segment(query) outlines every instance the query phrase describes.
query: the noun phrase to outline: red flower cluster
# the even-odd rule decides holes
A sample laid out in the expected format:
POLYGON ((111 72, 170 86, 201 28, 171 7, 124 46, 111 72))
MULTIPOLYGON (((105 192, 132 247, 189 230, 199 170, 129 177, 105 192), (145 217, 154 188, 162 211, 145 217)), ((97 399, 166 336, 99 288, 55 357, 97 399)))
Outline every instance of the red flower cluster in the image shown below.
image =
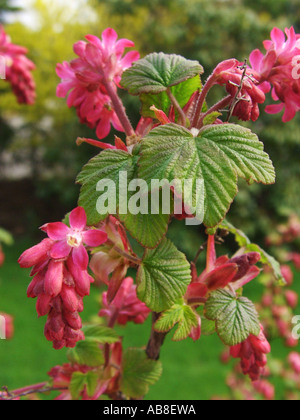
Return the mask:
POLYGON ((261 257, 259 253, 253 252, 237 256, 231 259, 227 256, 223 256, 219 258, 216 257, 215 244, 215 236, 209 236, 207 254, 207 267, 198 278, 195 265, 192 265, 193 273, 193 278, 192 282, 189 286, 185 297, 189 301, 194 302, 206 297, 208 293, 218 289, 224 288, 230 284, 237 290, 254 279, 259 275, 260 269, 254 265, 260 261, 261 257))
POLYGON ((278 28, 274 28, 271 33, 271 40, 264 41, 264 46, 266 50, 265 56, 259 49, 255 50, 251 53, 250 60, 252 67, 261 76, 261 82, 264 82, 264 86, 270 91, 272 85, 272 98, 276 101, 281 101, 277 104, 266 106, 266 113, 275 114, 284 110, 283 122, 287 122, 295 118, 296 112, 300 110, 300 75, 299 71, 300 53, 300 35, 296 34, 293 26, 290 29, 286 29, 285 33, 278 28))
POLYGON ((252 381, 257 381, 263 373, 265 367, 267 363, 267 359, 266 354, 270 353, 271 349, 270 345, 265 336, 263 328, 261 325, 261 331, 259 336, 250 335, 247 340, 242 343, 232 347, 231 346, 230 353, 233 358, 241 358, 241 366, 242 370, 245 375, 249 375, 252 381))
POLYGON ((124 131, 116 114, 109 95, 108 96, 106 82, 115 82, 113 89, 120 83, 122 73, 131 66, 133 62, 139 59, 139 52, 132 51, 123 56, 125 48, 129 48, 134 47, 134 43, 126 39, 117 40, 118 36, 114 29, 108 28, 102 34, 102 40, 92 35, 85 36, 88 42, 80 41, 74 45, 74 52, 80 57, 70 62, 66 62, 57 65, 57 74, 62 80, 57 89, 57 97, 65 97, 69 94, 67 102, 69 107, 75 106, 81 122, 88 125, 92 128, 96 128, 96 133, 99 139, 103 139, 109 134, 112 124, 115 129, 119 131, 124 131))
POLYGON ((79 207, 70 213, 70 228, 62 223, 51 223, 41 227, 50 236, 37 245, 23 253, 19 259, 20 266, 24 268, 34 267, 30 275, 34 277, 28 288, 28 297, 37 298, 37 311, 39 316, 49 315, 45 328, 45 337, 52 342, 55 349, 60 349, 64 347, 74 347, 77 341, 84 339, 81 329, 82 325, 79 313, 83 311, 83 297, 90 294, 90 283, 94 281, 87 270, 89 260, 87 252, 83 244, 90 247, 95 247, 104 243, 107 239, 106 232, 94 229, 86 229, 86 215, 83 208, 79 207))
POLYGON ((137 324, 143 324, 151 311, 147 307, 144 303, 139 300, 136 293, 136 287, 132 278, 128 277, 123 280, 123 281, 113 301, 109 304, 107 297, 107 292, 102 293, 102 298, 103 308, 99 313, 99 317, 108 317, 108 324, 111 328, 116 322, 121 325, 125 325, 131 321, 137 324))
POLYGON ((4 28, 0 26, 0 66, 5 66, 5 68, 1 68, 5 73, 5 79, 12 85, 12 89, 20 104, 34 104, 36 98, 35 87, 35 83, 32 76, 32 72, 35 68, 35 64, 26 57, 27 49, 11 43, 9 36, 5 33, 4 28))
POLYGON ((216 68, 213 76, 215 79, 217 84, 226 86, 227 91, 237 102, 233 111, 233 115, 244 121, 250 120, 255 121, 259 118, 259 108, 258 104, 261 104, 265 102, 265 93, 261 86, 259 86, 260 78, 259 74, 252 69, 248 67, 246 69, 245 75, 243 80, 244 64, 235 59, 230 59, 219 64, 216 68))

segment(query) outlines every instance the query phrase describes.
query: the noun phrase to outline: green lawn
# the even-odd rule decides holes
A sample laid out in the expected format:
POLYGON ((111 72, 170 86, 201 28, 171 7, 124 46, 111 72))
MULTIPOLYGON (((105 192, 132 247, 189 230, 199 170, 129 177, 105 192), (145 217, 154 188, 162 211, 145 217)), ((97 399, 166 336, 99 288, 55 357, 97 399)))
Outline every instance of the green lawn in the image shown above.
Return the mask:
MULTIPOLYGON (((26 298, 26 291, 29 280, 28 271, 20 269, 16 261, 21 252, 28 247, 28 241, 19 242, 12 248, 6 250, 6 262, 0 271, 0 310, 15 315, 15 335, 12 341, 0 340, 0 386, 6 385, 11 389, 46 380, 49 369, 55 365, 64 363, 66 359, 66 350, 54 351, 43 335, 45 319, 37 319, 35 308, 35 300, 26 298)), ((168 336, 162 352, 161 358, 164 368, 162 378, 151 390, 147 398, 159 400, 172 399, 208 400, 214 395, 226 395, 227 389, 224 383, 231 366, 223 366, 219 361, 219 356, 223 348, 217 336, 205 337, 195 343, 189 339, 179 343, 173 343, 168 336)), ((145 346, 149 337, 150 323, 140 326, 131 324, 124 328, 119 329, 120 335, 124 336, 124 347, 137 346, 145 346)), ((85 299, 85 310, 83 314, 84 321, 88 321, 99 311, 99 292, 94 288, 92 295, 85 299)), ((288 352, 278 342, 273 344, 273 352, 279 358, 288 352)), ((246 290, 254 296, 259 292, 259 288, 251 286, 246 290)), ((281 393, 280 387, 278 397, 281 393)), ((300 283, 299 279, 298 291, 300 283)))

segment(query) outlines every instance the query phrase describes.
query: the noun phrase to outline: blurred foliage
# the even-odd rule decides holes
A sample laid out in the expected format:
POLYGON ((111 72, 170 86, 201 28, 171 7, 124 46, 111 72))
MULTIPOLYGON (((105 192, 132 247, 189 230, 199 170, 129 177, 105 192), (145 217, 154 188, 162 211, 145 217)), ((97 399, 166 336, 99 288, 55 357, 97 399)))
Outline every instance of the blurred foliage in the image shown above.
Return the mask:
MULTIPOLYGON (((300 30, 300 9, 298 0, 262 0, 258 2, 247 0, 153 0, 149 2, 142 0, 86 0, 86 8, 92 11, 87 19, 82 18, 84 9, 62 5, 44 0, 37 0, 34 6, 36 18, 35 24, 30 27, 17 22, 6 27, 14 41, 29 48, 29 56, 36 64, 35 76, 38 96, 36 105, 32 107, 19 107, 10 91, 1 97, 0 111, 2 118, 11 126, 6 128, 0 151, 0 167, 3 147, 14 155, 14 159, 21 161, 26 157, 32 168, 31 175, 36 182, 38 195, 47 199, 55 192, 68 209, 73 206, 79 189, 73 183, 79 168, 96 152, 89 146, 75 147, 76 136, 96 137, 94 132, 79 124, 75 110, 67 108, 65 100, 56 98, 55 90, 59 80, 55 73, 56 62, 73 59, 72 44, 89 32, 99 36, 107 26, 115 27, 120 36, 134 40, 142 55, 155 51, 181 54, 188 58, 199 60, 205 68, 207 77, 217 63, 232 56, 244 60, 254 48, 262 48, 262 41, 268 38, 271 29, 275 26, 282 28, 293 25, 300 30)), ((277 170, 277 182, 275 186, 267 187, 254 185, 250 187, 241 182, 240 191, 229 217, 255 239, 255 235, 261 237, 291 211, 299 212, 300 196, 298 192, 300 167, 298 161, 300 142, 298 135, 300 121, 299 116, 290 124, 282 124, 280 116, 267 116, 262 110, 262 116, 256 125, 248 124, 260 136, 273 160, 277 170)), ((135 124, 138 118, 139 101, 135 98, 127 98, 125 91, 123 95, 131 118, 135 124)), ((220 98, 222 91, 216 87, 209 100, 220 98)), ((1 134, 5 131, 1 123, 1 134)), ((187 234, 186 243, 190 240, 187 234)))

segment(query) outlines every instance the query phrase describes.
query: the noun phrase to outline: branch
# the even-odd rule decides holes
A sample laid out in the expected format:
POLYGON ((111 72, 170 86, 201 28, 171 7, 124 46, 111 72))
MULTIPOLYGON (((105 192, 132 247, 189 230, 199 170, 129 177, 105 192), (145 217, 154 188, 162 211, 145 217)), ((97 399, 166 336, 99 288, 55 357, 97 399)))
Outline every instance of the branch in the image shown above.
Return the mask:
POLYGON ((168 332, 164 333, 160 333, 155 331, 154 329, 154 325, 160 316, 160 314, 158 313, 153 312, 152 317, 152 328, 150 338, 147 345, 146 352, 147 355, 149 359, 154 360, 158 360, 160 356, 160 351, 168 332))
POLYGON ((233 114, 234 110, 236 106, 242 99, 243 98, 239 98, 239 96, 241 92, 243 87, 243 83, 246 76, 247 68, 247 60, 245 60, 243 67, 242 66, 243 72, 240 84, 237 91, 230 108, 227 119, 227 122, 229 122, 233 114))
POLYGON ((229 105, 232 100, 232 96, 230 95, 228 95, 228 96, 224 98, 217 103, 213 106, 205 113, 202 115, 198 123, 198 127, 196 128, 202 128, 203 123, 206 117, 213 113, 214 112, 220 111, 220 112, 229 105))
POLYGON ((2 388, 7 395, 8 396, 1 396, 0 394, 0 400, 5 400, 10 401, 22 397, 37 393, 47 393, 53 391, 61 391, 66 390, 69 388, 65 387, 60 388, 47 386, 47 382, 43 382, 45 383, 42 383, 26 387, 18 389, 13 391, 9 391, 7 387, 2 387, 2 388))

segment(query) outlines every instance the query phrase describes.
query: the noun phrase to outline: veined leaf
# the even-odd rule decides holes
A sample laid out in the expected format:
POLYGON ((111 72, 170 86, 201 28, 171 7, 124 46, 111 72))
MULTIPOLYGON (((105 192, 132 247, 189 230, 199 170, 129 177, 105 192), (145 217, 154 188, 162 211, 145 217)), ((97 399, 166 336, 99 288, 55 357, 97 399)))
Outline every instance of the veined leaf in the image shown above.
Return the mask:
MULTIPOLYGON (((103 220, 110 214, 116 214, 117 216, 134 238, 145 247, 153 248, 160 242, 167 231, 170 215, 162 213, 161 206, 158 210, 157 214, 152 214, 150 205, 147 214, 132 214, 127 206, 136 192, 127 192, 129 185, 138 177, 137 156, 118 150, 105 150, 88 162, 79 175, 76 181, 82 185, 79 200, 79 204, 86 210, 88 221, 88 225, 94 225, 103 220), (97 203, 102 197, 106 207, 108 205, 104 198, 110 199, 114 209, 111 211, 101 211, 101 215, 97 209, 97 203), (100 188, 101 182, 106 184, 108 180, 113 182, 114 189, 108 198, 109 193, 104 188, 100 188), (120 211, 120 201, 125 211, 120 211), (122 193, 120 198, 119 189, 122 193)), ((147 190, 144 194, 144 200, 149 202, 149 195, 147 190)))
POLYGON ((189 130, 175 124, 168 124, 154 129, 142 140, 139 175, 150 184, 153 179, 172 181, 177 180, 186 183, 188 179, 190 187, 188 194, 184 191, 183 196, 185 204, 190 208, 197 209, 197 213, 203 216, 204 224, 210 228, 217 226, 224 218, 237 192, 237 175, 241 176, 249 182, 255 181, 269 183, 274 182, 275 178, 274 168, 268 156, 263 150, 263 145, 251 131, 242 127, 232 124, 209 126, 204 127, 195 138, 189 130))
POLYGON ((89 397, 92 397, 96 390, 98 382, 98 375, 94 372, 89 371, 91 372, 84 373, 78 372, 74 372, 70 383, 70 390, 72 397, 74 400, 78 399, 81 393, 86 389, 86 391, 89 397))
POLYGON ((79 341, 76 345, 76 347, 68 350, 68 357, 71 362, 92 367, 96 367, 102 365, 104 362, 103 352, 99 347, 99 343, 95 341, 86 340, 84 341, 79 341))
POLYGON ((196 61, 188 60, 178 55, 170 55, 162 53, 153 53, 138 61, 130 68, 124 72, 121 82, 121 85, 134 95, 139 95, 143 93, 151 93, 155 94, 163 92, 167 90, 167 88, 177 85, 187 80, 203 73, 203 67, 196 61))
POLYGON ((155 384, 159 379, 162 373, 162 367, 161 362, 148 359, 144 350, 131 348, 126 350, 125 351, 123 357, 123 373, 121 383, 121 390, 127 397, 136 398, 142 397, 148 393, 149 385, 155 384))
POLYGON ((85 335, 85 340, 87 341, 91 341, 95 342, 99 344, 112 344, 118 341, 119 337, 117 333, 112 329, 102 325, 89 325, 83 327, 83 331, 85 335))
POLYGON ((244 297, 237 298, 231 291, 221 289, 211 293, 211 294, 205 306, 205 315, 209 320, 216 321, 217 332, 222 341, 229 346, 234 346, 246 340, 250 334, 258 336, 260 332, 260 325, 257 313, 254 305, 251 301, 244 297))
POLYGON ((180 341, 188 337, 191 332, 193 328, 198 326, 198 319, 196 314, 192 308, 188 305, 183 302, 173 305, 171 308, 164 312, 162 314, 156 323, 154 327, 156 331, 161 332, 167 332, 173 328, 177 324, 178 324, 177 328, 173 336, 173 341, 180 341))
POLYGON ((190 266, 184 254, 177 250, 171 241, 164 239, 156 249, 146 251, 141 265, 138 270, 137 281, 138 287, 137 291, 139 299, 143 301, 150 309, 156 312, 160 312, 170 308, 175 302, 185 294, 187 287, 191 281, 191 277, 190 266))
MULTIPOLYGON (((171 102, 166 92, 162 92, 158 94, 145 93, 141 94, 140 98, 142 105, 141 114, 145 117, 156 118, 154 112, 150 109, 153 105, 157 108, 163 111, 168 115, 171 106, 171 102)), ((199 76, 195 77, 170 88, 170 89, 182 109, 186 105, 191 97, 194 92, 201 89, 201 81, 199 76)))
POLYGON ((240 247, 245 248, 245 252, 256 252, 260 253, 261 257, 261 263, 270 267, 276 280, 282 285, 286 285, 286 282, 283 276, 282 276, 280 263, 257 244, 252 243, 245 233, 238 229, 226 220, 224 220, 218 228, 226 230, 234 235, 236 241, 240 247))

